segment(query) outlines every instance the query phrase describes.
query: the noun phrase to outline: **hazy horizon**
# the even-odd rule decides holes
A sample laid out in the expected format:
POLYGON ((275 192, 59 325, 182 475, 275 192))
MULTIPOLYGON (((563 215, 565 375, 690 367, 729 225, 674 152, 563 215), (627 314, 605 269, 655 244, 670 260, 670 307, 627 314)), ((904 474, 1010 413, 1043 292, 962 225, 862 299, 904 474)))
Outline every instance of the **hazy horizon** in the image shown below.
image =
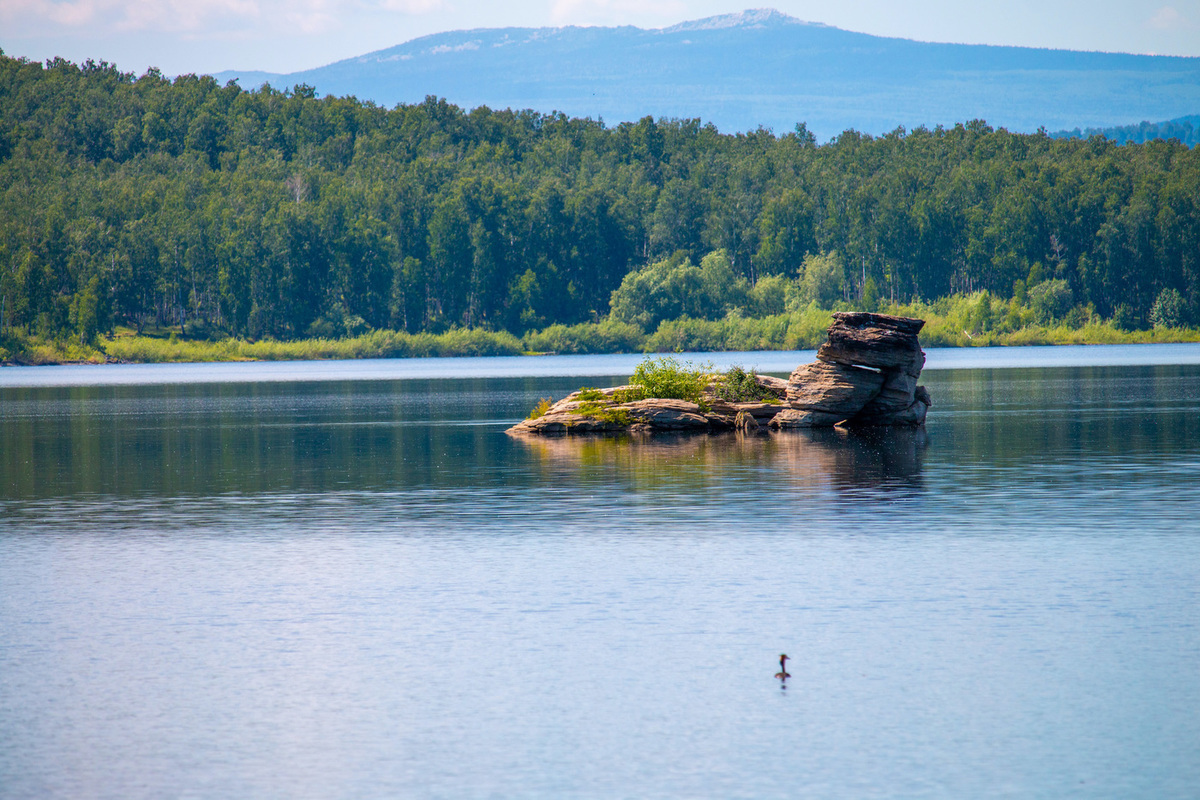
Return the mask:
MULTIPOLYGON (((11 0, 0 6, 0 20, 6 32, 0 42, 6 55, 42 61, 57 55, 74 61, 105 60, 128 72, 141 73, 154 66, 168 74, 262 71, 283 74, 316 68, 439 33, 490 28, 608 27, 668 28, 682 23, 749 10, 746 3, 717 0, 543 0, 497 6, 476 0, 451 3, 446 0, 166 0, 11 0)), ((1132 0, 1016 2, 969 8, 943 0, 920 0, 902 7, 879 0, 864 0, 833 7, 810 0, 780 0, 769 7, 799 20, 870 35, 934 43, 1009 46, 1093 52, 1200 57, 1200 0, 1186 0, 1148 7, 1132 0)))

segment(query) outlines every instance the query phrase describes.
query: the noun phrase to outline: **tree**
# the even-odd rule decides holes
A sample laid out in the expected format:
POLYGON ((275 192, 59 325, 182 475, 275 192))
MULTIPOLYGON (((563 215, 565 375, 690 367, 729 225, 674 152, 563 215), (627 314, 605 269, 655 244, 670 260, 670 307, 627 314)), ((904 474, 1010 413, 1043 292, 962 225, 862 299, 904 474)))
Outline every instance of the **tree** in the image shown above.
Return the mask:
POLYGON ((814 255, 807 255, 803 262, 801 284, 802 295, 807 299, 816 303, 823 308, 830 308, 842 298, 845 279, 841 255, 836 251, 814 255))
POLYGON ((1182 294, 1174 288, 1166 288, 1159 293, 1150 311, 1150 321, 1154 328, 1166 328, 1181 327, 1187 323, 1187 311, 1186 302, 1182 294))

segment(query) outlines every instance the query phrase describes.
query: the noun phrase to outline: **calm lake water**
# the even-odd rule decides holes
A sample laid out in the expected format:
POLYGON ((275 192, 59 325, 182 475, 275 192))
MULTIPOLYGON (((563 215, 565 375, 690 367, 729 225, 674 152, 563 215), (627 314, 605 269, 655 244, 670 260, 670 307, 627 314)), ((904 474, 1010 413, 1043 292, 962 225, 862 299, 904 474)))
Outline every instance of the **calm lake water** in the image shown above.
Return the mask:
MULTIPOLYGON (((1200 346, 931 351, 924 381, 935 399, 925 431, 851 435, 832 432, 614 440, 513 440, 503 432, 542 397, 623 381, 639 357, 615 357, 0 369, 0 798, 748 797, 1196 798, 1200 765, 1200 346), (787 685, 773 678, 781 651, 791 655, 787 685)), ((784 373, 812 354, 700 355, 784 373)))

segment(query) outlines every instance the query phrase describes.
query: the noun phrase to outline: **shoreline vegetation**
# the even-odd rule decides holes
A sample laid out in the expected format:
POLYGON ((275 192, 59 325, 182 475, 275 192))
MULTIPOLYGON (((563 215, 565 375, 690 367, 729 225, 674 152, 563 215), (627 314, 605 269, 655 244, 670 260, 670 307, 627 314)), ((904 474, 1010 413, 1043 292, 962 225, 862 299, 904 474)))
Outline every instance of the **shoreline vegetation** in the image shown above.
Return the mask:
POLYGON ((436 97, 387 109, 349 97, 318 96, 313 86, 248 91, 208 76, 123 73, 107 62, 29 61, 0 55, 0 362, 167 361, 808 349, 819 345, 831 311, 876 312, 930 320, 922 339, 933 346, 1200 341, 1200 151, 1176 140, 1129 144, 1016 133, 979 120, 872 135, 850 129, 821 144, 801 120, 788 132, 725 133, 699 119, 646 118, 620 123, 509 109, 461 108, 436 97))
MULTIPOLYGON (((825 340, 830 310, 811 305, 790 312, 760 317, 743 317, 736 309, 719 319, 681 317, 662 321, 651 331, 609 318, 595 323, 555 324, 517 336, 509 332, 478 329, 454 329, 438 334, 377 330, 356 336, 283 340, 188 335, 176 329, 146 329, 140 336, 131 329, 117 329, 112 336, 98 336, 91 345, 76 337, 40 337, 16 328, 0 333, 0 362, 7 366, 82 363, 169 363, 384 358, 702 352, 815 349, 825 340)), ((1076 314, 1074 318, 1040 322, 1023 319, 1023 310, 981 292, 927 303, 902 305, 880 304, 878 312, 902 316, 921 316, 928 321, 921 335, 925 346, 946 347, 1176 343, 1200 342, 1200 328, 1160 326, 1144 330, 1125 330, 1112 321, 1076 314)), ((833 310, 854 310, 839 302, 833 310)))

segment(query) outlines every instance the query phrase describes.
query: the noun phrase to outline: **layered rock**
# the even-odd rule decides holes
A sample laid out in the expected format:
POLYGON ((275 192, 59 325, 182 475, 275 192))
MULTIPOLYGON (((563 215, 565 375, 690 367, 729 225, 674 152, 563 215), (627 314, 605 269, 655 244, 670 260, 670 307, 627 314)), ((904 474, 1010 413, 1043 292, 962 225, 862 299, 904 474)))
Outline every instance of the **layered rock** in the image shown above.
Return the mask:
POLYGON ((818 351, 818 359, 826 362, 874 368, 890 372, 903 371, 915 378, 919 375, 924 363, 924 354, 919 345, 918 334, 924 324, 924 320, 863 312, 835 312, 835 322, 828 330, 828 340, 818 351))
POLYGON ((827 427, 839 424, 854 426, 922 426, 931 402, 927 391, 916 383, 926 359, 917 335, 924 324, 923 320, 860 312, 837 312, 829 331, 829 339, 817 352, 818 361, 798 367, 791 375, 787 392, 789 410, 774 417, 770 425, 777 428, 827 427))
POLYGON ((575 392, 550 406, 542 416, 525 420, 509 429, 509 433, 561 435, 633 432, 729 431, 735 429, 752 432, 765 425, 783 408, 788 383, 782 379, 766 376, 754 376, 764 393, 774 398, 776 402, 736 402, 724 400, 715 395, 712 387, 705 393, 704 406, 684 400, 656 398, 622 401, 622 396, 633 394, 638 387, 624 386, 575 392))
POLYGON ((879 394, 883 381, 883 375, 879 372, 859 367, 822 361, 800 366, 791 374, 786 397, 790 407, 797 410, 823 413, 845 419, 857 413, 879 394))
POLYGON ((750 434, 769 424, 772 429, 883 426, 917 427, 923 425, 931 402, 928 392, 916 383, 926 359, 916 336, 924 324, 923 320, 858 312, 838 312, 829 330, 829 340, 818 350, 817 361, 797 367, 788 380, 766 376, 754 376, 767 401, 733 402, 718 397, 716 375, 704 395, 703 405, 677 399, 626 399, 637 395, 638 387, 628 386, 578 391, 549 406, 542 416, 522 421, 508 431, 515 434, 589 434, 667 431, 739 431, 750 434))

